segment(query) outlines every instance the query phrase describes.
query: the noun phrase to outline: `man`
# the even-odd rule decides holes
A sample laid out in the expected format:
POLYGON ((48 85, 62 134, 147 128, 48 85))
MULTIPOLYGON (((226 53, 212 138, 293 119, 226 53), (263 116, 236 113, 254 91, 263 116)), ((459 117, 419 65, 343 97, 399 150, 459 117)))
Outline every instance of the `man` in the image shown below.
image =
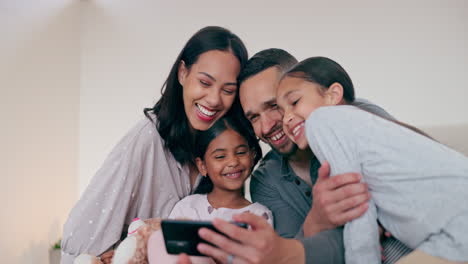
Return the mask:
MULTIPOLYGON (((253 215, 242 215, 234 220, 250 223, 255 236, 221 221, 214 221, 215 226, 233 239, 241 242, 240 244, 205 230, 200 233, 202 237, 226 251, 207 246, 203 246, 201 251, 224 263, 317 263, 344 263, 344 251, 341 225, 360 216, 366 211, 369 195, 366 184, 360 182, 361 175, 352 173, 336 175, 330 179, 328 163, 321 166, 310 150, 302 152, 282 131, 282 114, 276 104, 276 91, 281 75, 298 61, 283 49, 268 49, 255 54, 248 62, 240 76, 240 99, 245 114, 252 124, 256 135, 273 149, 264 158, 258 169, 254 171, 251 183, 252 200, 263 204, 273 211, 276 232, 283 238, 274 235, 270 228, 253 215), (298 239, 283 239, 294 237, 298 239)), ((375 114, 391 118, 384 110, 363 100, 357 100, 355 105, 375 114)), ((403 249, 404 246, 393 238, 389 238, 391 244, 403 249)), ((390 253, 389 263, 394 262, 400 254, 390 253)))
POLYGON ((273 211, 275 222, 275 229, 281 236, 290 238, 295 237, 303 223, 305 219, 315 228, 310 232, 306 232, 307 236, 339 226, 363 214, 367 208, 367 201, 369 197, 366 184, 359 183, 359 175, 353 174, 339 175, 330 179, 323 177, 317 182, 317 175, 320 165, 310 150, 306 151, 298 150, 297 146, 286 136, 282 129, 282 120, 283 116, 276 104, 276 90, 282 73, 297 63, 296 59, 284 50, 276 49, 268 49, 258 53, 251 58, 242 72, 240 78, 240 100, 246 116, 250 121, 257 136, 264 142, 270 145, 273 150, 268 153, 259 167, 253 174, 251 186, 252 199, 265 205, 273 211), (317 202, 310 211, 312 203, 312 186, 314 186, 314 198, 317 202))

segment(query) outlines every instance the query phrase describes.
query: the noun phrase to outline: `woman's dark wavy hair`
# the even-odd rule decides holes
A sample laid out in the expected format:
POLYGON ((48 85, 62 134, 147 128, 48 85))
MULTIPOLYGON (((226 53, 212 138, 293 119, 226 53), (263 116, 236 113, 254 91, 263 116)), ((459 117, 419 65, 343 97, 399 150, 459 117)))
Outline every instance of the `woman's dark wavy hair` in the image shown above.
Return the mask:
MULTIPOLYGON (((350 77, 343 67, 333 60, 325 57, 311 57, 300 62, 284 74, 283 77, 287 76, 301 78, 313 83, 320 85, 323 91, 327 90, 333 83, 340 83, 343 87, 343 95, 344 101, 348 104, 352 104, 355 99, 355 90, 352 81, 350 77)), ((430 136, 423 131, 411 125, 397 120, 393 120, 380 116, 382 118, 407 128, 415 132, 432 139, 430 136)))
MULTIPOLYGON (((187 117, 183 107, 183 90, 181 85, 178 80, 178 69, 182 60, 188 69, 197 62, 200 55, 208 51, 214 50, 227 51, 232 52, 240 62, 241 70, 248 59, 248 53, 246 47, 239 37, 222 27, 209 26, 201 29, 190 38, 175 61, 167 78, 162 87, 161 91, 162 95, 158 102, 151 108, 145 108, 144 111, 145 116, 152 120, 150 113, 156 114, 157 120, 155 125, 160 135, 164 140, 165 148, 168 149, 179 163, 184 164, 193 161, 193 156, 192 152, 193 148, 195 135, 191 132, 187 117)), ((227 112, 242 113, 238 93, 237 92, 232 108, 227 112)))
MULTIPOLYGON (((249 147, 249 149, 255 153, 253 164, 251 171, 261 158, 262 156, 262 151, 251 124, 243 115, 236 115, 228 114, 216 122, 212 127, 205 131, 201 131, 197 134, 194 155, 204 160, 206 151, 209 145, 212 141, 226 130, 231 129, 243 136, 249 147)), ((212 191, 213 188, 213 184, 208 174, 208 177, 203 177, 196 189, 194 193, 197 194, 206 194, 212 191)))

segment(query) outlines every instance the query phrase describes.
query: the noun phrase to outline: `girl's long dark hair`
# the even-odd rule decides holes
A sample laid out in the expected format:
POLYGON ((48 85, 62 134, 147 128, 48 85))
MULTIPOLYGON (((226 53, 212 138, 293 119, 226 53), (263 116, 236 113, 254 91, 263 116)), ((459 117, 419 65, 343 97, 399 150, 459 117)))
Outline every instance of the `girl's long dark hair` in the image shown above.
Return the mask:
MULTIPOLYGON (((175 61, 167 78, 161 89, 162 96, 156 104, 151 108, 145 108, 144 113, 150 120, 154 120, 149 113, 156 115, 157 119, 155 125, 160 135, 164 140, 165 148, 168 149, 179 163, 184 164, 193 161, 193 157, 192 153, 195 135, 191 132, 183 105, 183 90, 181 85, 178 80, 178 67, 183 60, 188 70, 194 64, 195 64, 202 53, 213 50, 228 51, 233 53, 238 59, 242 69, 248 58, 247 50, 240 38, 226 29, 221 27, 210 26, 200 30, 190 38, 175 61)), ((232 107, 229 112, 241 113, 241 111, 238 93, 237 93, 232 107)))
MULTIPOLYGON (((253 164, 250 170, 258 163, 262 156, 262 151, 251 124, 243 115, 238 115, 228 114, 217 121, 212 127, 205 131, 201 131, 197 134, 194 154, 203 160, 207 149, 210 143, 217 137, 226 130, 231 129, 238 133, 245 138, 250 150, 255 153, 253 164)), ((194 193, 197 194, 206 194, 212 191, 213 188, 213 184, 208 175, 207 177, 203 177, 196 189, 194 193)))
MULTIPOLYGON (((355 99, 355 90, 351 78, 341 65, 331 59, 324 57, 311 57, 300 62, 285 73, 283 77, 286 76, 301 78, 310 82, 320 85, 322 90, 326 90, 334 83, 340 83, 343 88, 343 98, 346 104, 352 104, 355 99)), ((413 126, 400 121, 388 119, 387 117, 378 116, 382 118, 407 128, 417 133, 432 139, 430 136, 421 130, 413 126)), ((370 113, 375 115, 375 113, 370 113)))

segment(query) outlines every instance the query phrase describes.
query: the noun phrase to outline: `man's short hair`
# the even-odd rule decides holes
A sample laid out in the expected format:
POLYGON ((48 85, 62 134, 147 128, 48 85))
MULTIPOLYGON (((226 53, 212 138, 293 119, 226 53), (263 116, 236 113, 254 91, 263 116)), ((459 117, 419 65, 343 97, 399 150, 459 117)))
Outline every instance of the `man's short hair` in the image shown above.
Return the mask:
POLYGON ((298 63, 297 59, 285 50, 274 48, 263 50, 257 53, 252 57, 248 61, 239 76, 239 83, 241 83, 252 76, 257 74, 271 67, 277 67, 281 73, 285 72, 293 66, 298 63))

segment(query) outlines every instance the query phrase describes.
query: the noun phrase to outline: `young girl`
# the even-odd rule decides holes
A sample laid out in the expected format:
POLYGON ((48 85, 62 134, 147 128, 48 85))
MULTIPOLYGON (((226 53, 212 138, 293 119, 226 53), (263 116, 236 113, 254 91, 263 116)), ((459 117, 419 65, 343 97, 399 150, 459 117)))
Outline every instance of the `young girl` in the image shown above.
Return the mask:
POLYGON ((399 261, 402 263, 447 263, 447 261, 468 261, 468 208, 466 204, 468 197, 468 158, 461 154, 439 143, 409 126, 400 123, 392 122, 349 105, 354 99, 354 89, 350 78, 342 67, 328 58, 314 57, 303 61, 287 72, 282 79, 277 93, 278 103, 285 110, 283 122, 284 129, 288 135, 302 149, 309 147, 321 162, 329 161, 332 175, 353 171, 361 173, 371 192, 371 198, 368 211, 361 217, 346 224, 344 234, 346 263, 380 263, 379 238, 377 220, 394 236, 416 251, 399 261))
MULTIPOLYGON (((258 203, 251 203, 244 198, 243 189, 244 183, 261 156, 261 149, 248 121, 242 118, 235 118, 227 116, 219 120, 208 130, 199 132, 196 142, 196 165, 203 177, 194 195, 186 197, 177 203, 170 214, 169 219, 211 220, 218 218, 230 221, 233 215, 248 211, 264 217, 273 226, 272 213, 264 206, 258 203)), ((148 258, 150 263, 175 263, 177 256, 167 255, 161 233, 156 231, 151 237, 148 243, 148 258)), ((210 258, 191 257, 194 263, 212 263, 210 258)))

